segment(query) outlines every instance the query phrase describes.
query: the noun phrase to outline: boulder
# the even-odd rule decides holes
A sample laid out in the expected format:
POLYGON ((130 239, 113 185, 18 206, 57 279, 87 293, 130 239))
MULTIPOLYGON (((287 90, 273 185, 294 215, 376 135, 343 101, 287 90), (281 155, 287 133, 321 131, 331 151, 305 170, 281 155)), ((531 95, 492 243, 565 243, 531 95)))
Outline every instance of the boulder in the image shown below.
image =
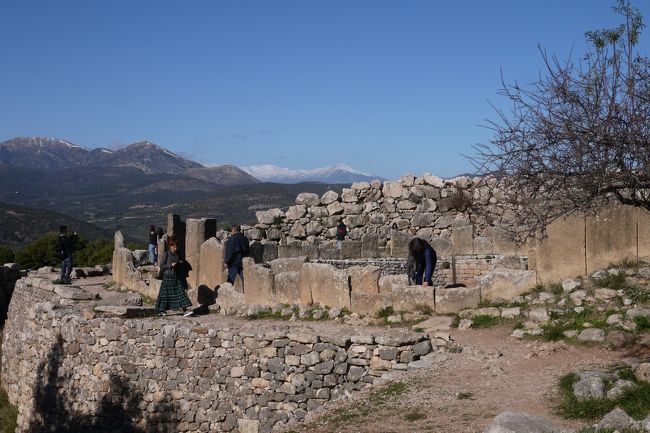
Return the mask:
POLYGON ((492 302, 503 301, 508 301, 519 295, 528 292, 536 283, 536 275, 535 271, 503 269, 496 269, 484 275, 477 278, 479 284, 481 289, 481 297, 492 302))
POLYGON ((321 196, 320 203, 323 205, 328 205, 335 202, 339 200, 339 194, 336 192, 331 190, 326 192, 321 196))
POLYGON ((278 208, 268 210, 264 211, 257 211, 256 214, 257 221, 261 224, 272 224, 283 218, 284 218, 285 214, 278 208))
POLYGON ((595 431, 617 431, 615 430, 624 431, 637 430, 637 422, 632 418, 623 410, 617 407, 605 416, 597 425, 595 431))
POLYGON ((222 314, 235 314, 245 308, 244 294, 234 289, 231 283, 223 283, 217 290, 217 304, 219 307, 222 314))
POLYGON ((298 195, 295 200, 296 204, 300 205, 315 206, 320 204, 320 198, 317 194, 313 193, 309 193, 303 192, 298 195))
POLYGON ((499 414, 487 428, 484 433, 563 433, 562 429, 553 425, 547 420, 541 417, 519 412, 506 411, 499 414))
POLYGON ((305 215, 307 211, 307 207, 305 205, 299 204, 300 205, 290 206, 288 209, 286 213, 286 217, 289 221, 293 221, 297 220, 301 218, 305 215))

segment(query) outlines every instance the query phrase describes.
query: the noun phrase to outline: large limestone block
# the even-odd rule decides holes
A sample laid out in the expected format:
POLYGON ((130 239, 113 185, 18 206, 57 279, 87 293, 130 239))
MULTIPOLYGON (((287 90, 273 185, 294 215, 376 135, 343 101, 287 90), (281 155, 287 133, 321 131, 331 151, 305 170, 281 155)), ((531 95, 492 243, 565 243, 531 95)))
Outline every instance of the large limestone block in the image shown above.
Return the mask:
POLYGON ((477 278, 480 287, 482 299, 496 302, 509 301, 533 288, 536 284, 536 275, 535 271, 504 269, 494 269, 494 270, 477 278))
POLYGON ((327 210, 329 215, 332 216, 336 215, 340 215, 344 213, 344 205, 337 201, 336 201, 328 205, 327 206, 327 210))
POLYGON ((306 233, 305 228, 303 225, 298 222, 296 222, 292 227, 289 232, 289 235, 294 238, 301 239, 305 238, 306 237, 306 233))
POLYGON ((244 280, 244 299, 247 304, 269 305, 270 306, 276 304, 274 297, 274 278, 271 269, 255 264, 252 258, 244 258, 243 262, 244 280))
POLYGON ((392 305, 392 294, 388 293, 375 294, 357 293, 353 292, 351 296, 351 311, 361 314, 369 315, 373 315, 382 309, 392 305))
POLYGON ((650 211, 640 208, 636 208, 637 218, 637 225, 638 247, 638 256, 639 260, 650 261, 650 211))
POLYGON ((392 292, 394 289, 406 286, 408 286, 409 282, 408 276, 405 274, 400 274, 398 275, 383 275, 379 277, 378 284, 379 290, 381 293, 392 292))
POLYGON ((99 296, 88 292, 80 288, 71 286, 56 286, 54 289, 54 293, 58 294, 62 298, 73 300, 91 300, 95 299, 99 296))
POLYGON ((275 274, 274 288, 275 292, 275 299, 278 304, 286 304, 291 305, 299 303, 299 277, 300 273, 295 271, 286 271, 275 274))
POLYGON ((412 286, 407 286, 405 287, 395 288, 392 292, 392 304, 395 311, 413 311, 419 306, 427 306, 434 310, 435 310, 434 290, 432 287, 412 286))
POLYGON ((379 280, 381 273, 380 267, 369 265, 371 266, 353 266, 348 268, 347 271, 350 277, 351 289, 352 293, 379 294, 379 280))
POLYGON ((309 193, 303 192, 305 193, 300 193, 296 198, 295 202, 299 205, 315 206, 320 204, 320 198, 317 194, 313 193, 309 193))
POLYGON ((307 211, 307 207, 304 205, 296 205, 294 206, 290 206, 288 209, 286 213, 286 217, 289 221, 293 221, 297 220, 301 218, 305 215, 307 211))
POLYGON ((439 260, 443 256, 449 256, 453 254, 453 250, 452 241, 447 237, 437 236, 432 239, 430 243, 433 248, 436 252, 439 260))
POLYGON ((402 257, 406 258, 408 255, 408 243, 410 239, 409 235, 404 232, 395 230, 391 230, 391 257, 402 257))
POLYGON ((369 217, 366 215, 350 215, 345 217, 344 221, 348 227, 349 228, 362 227, 366 225, 368 221, 369 217))
POLYGON ((272 224, 276 222, 285 216, 283 212, 279 208, 270 209, 265 211, 257 211, 256 214, 257 221, 261 224, 272 224))
POLYGON ((230 283, 224 283, 217 289, 217 304, 219 307, 222 314, 234 314, 242 310, 245 306, 244 294, 234 289, 230 283))
POLYGON ((211 237, 201 245, 199 257, 199 272, 198 285, 205 285, 211 288, 214 288, 224 282, 223 276, 224 264, 224 246, 216 237, 211 237))
POLYGON ((436 314, 456 314, 465 309, 473 309, 478 308, 481 292, 479 287, 458 287, 456 288, 436 288, 435 293, 435 308, 436 314))
POLYGON ((613 206, 613 207, 601 210, 597 215, 586 217, 586 270, 589 274, 612 263, 616 263, 625 258, 637 259, 637 235, 636 231, 637 213, 633 207, 627 206, 613 206))
POLYGON ((283 272, 299 272, 306 261, 306 257, 302 256, 301 257, 291 258, 282 258, 271 261, 269 264, 273 273, 273 274, 277 275, 283 272))
POLYGON ((199 257, 201 245, 209 238, 216 236, 216 219, 201 218, 199 219, 187 219, 186 224, 185 253, 185 259, 192 267, 187 279, 189 286, 194 288, 198 287, 199 275, 199 257))
POLYGON ((384 197, 393 198, 399 198, 404 197, 404 198, 408 197, 408 191, 403 187, 401 182, 392 182, 388 181, 384 183, 382 191, 384 197))
POLYGON ((353 189, 343 188, 341 196, 343 202, 350 203, 356 203, 358 200, 357 192, 353 189))
POLYGON ((535 249, 534 263, 538 278, 543 282, 554 282, 580 275, 585 275, 586 270, 585 251, 585 217, 581 215, 572 215, 555 221, 547 227, 547 238, 538 243, 535 249))
POLYGON ((485 229, 484 234, 485 237, 491 239, 493 253, 503 255, 512 255, 517 253, 519 249, 512 234, 503 228, 494 226, 492 226, 485 229))
POLYGON ((318 303, 333 308, 350 308, 350 296, 349 277, 345 271, 339 270, 328 264, 309 263, 305 263, 300 271, 299 280, 299 296, 300 304, 318 303))
POLYGON ((322 195, 320 201, 321 204, 326 206, 339 200, 339 195, 337 192, 329 190, 322 195))
POLYGON ((473 225, 465 225, 463 226, 454 226, 452 229, 452 245, 454 253, 462 255, 465 254, 473 254, 473 225))
POLYGON ((278 251, 277 258, 296 258, 302 256, 302 243, 293 243, 289 244, 278 244, 278 251))
POLYGON ((379 257, 379 236, 375 234, 368 233, 363 235, 361 240, 362 242, 361 253, 361 257, 366 258, 375 258, 379 257))
POLYGON ((361 258, 362 242, 360 241, 346 240, 342 242, 342 246, 340 252, 340 259, 356 259, 361 258))

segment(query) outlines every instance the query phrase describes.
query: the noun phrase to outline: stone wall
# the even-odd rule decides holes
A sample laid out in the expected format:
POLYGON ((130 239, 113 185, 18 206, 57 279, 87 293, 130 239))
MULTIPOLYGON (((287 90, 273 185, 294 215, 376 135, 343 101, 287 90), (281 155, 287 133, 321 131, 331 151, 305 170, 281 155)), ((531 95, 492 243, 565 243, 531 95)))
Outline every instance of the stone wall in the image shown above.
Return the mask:
POLYGON ((453 288, 410 286, 406 274, 390 275, 382 275, 381 270, 378 266, 370 265, 361 266, 348 263, 344 267, 339 261, 338 268, 331 264, 308 262, 305 257, 273 260, 268 264, 256 264, 252 258, 244 259, 244 302, 249 305, 273 306, 282 304, 295 305, 305 305, 318 304, 332 308, 345 309, 362 314, 375 314, 380 310, 390 306, 396 311, 411 311, 422 306, 427 306, 433 311, 444 311, 443 314, 456 313, 467 308, 476 308, 480 302, 481 288, 474 283, 472 287, 460 288, 453 288))
POLYGON ((573 215, 557 220, 548 227, 548 238, 537 243, 531 254, 531 269, 535 269, 541 282, 556 282, 565 278, 588 275, 603 267, 620 262, 625 259, 632 260, 650 260, 650 245, 648 233, 650 233, 650 218, 647 210, 625 206, 617 206, 613 205, 592 215, 573 215))
POLYGON ((317 323, 297 325, 286 322, 253 322, 212 315, 204 323, 201 319, 96 317, 90 301, 74 301, 57 296, 49 285, 44 289, 33 287, 40 279, 18 280, 3 333, 2 379, 10 400, 19 409, 17 433, 54 431, 137 432, 169 431, 180 432, 213 431, 268 432, 297 422, 328 401, 348 395, 369 386, 388 373, 416 368, 417 360, 431 352, 439 340, 423 334, 383 328, 355 328, 343 325, 317 323))
POLYGON ((500 192, 495 179, 471 178, 464 176, 446 180, 430 175, 419 177, 405 175, 399 181, 382 183, 378 181, 354 183, 339 194, 331 190, 320 196, 310 193, 302 193, 297 196, 296 203, 285 211, 278 209, 257 212, 257 224, 244 232, 249 238, 255 240, 279 241, 290 245, 296 241, 304 241, 310 244, 335 240, 337 222, 342 219, 348 227, 351 252, 342 251, 340 257, 323 257, 344 259, 348 258, 406 256, 406 244, 413 235, 429 240, 440 255, 497 254, 513 254, 517 249, 514 243, 494 220, 494 215, 501 215, 505 211, 499 202, 500 192), (493 216, 489 218, 472 210, 479 208, 490 211, 493 216))

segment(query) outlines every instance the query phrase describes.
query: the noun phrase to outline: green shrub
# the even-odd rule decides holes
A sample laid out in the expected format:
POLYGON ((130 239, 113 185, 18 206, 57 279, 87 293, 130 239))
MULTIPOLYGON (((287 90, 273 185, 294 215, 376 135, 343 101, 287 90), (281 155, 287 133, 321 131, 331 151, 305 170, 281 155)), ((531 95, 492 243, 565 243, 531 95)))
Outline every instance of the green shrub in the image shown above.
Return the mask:
POLYGON ((620 273, 617 275, 608 274, 606 277, 599 279, 595 279, 596 284, 600 287, 604 288, 608 288, 616 290, 624 289, 626 286, 626 274, 620 273))
POLYGON ((650 322, 646 317, 640 316, 638 316, 634 318, 634 324, 635 322, 637 328, 635 329, 639 332, 644 332, 650 329, 650 322))
POLYGON ((106 239, 96 239, 86 244, 84 248, 75 253, 75 259, 74 257, 75 266, 82 266, 80 267, 102 265, 111 263, 114 245, 114 243, 106 239))
MULTIPOLYGON (((650 412, 650 383, 644 382, 638 382, 633 377, 631 378, 636 384, 635 388, 628 389, 619 397, 612 400, 605 398, 578 400, 573 393, 573 384, 579 380, 578 374, 573 373, 560 378, 559 385, 563 395, 563 399, 557 409, 560 414, 566 418, 577 419, 596 419, 601 417, 608 413, 616 407, 621 407, 627 414, 636 419, 641 419, 646 417, 650 412)), ((619 374, 619 378, 629 378, 630 374, 623 370, 619 374)))
POLYGON ((388 306, 388 307, 383 308, 377 312, 377 316, 378 318, 382 318, 384 319, 395 314, 395 312, 392 306, 388 306))
POLYGON ((57 234, 48 234, 16 251, 15 256, 15 261, 19 264, 22 269, 36 269, 45 266, 52 266, 60 263, 60 261, 54 257, 54 249, 58 236, 57 234))
POLYGON ((565 327, 562 323, 550 323, 542 327, 543 333, 541 338, 547 341, 558 341, 564 338, 563 332, 567 329, 565 327))
POLYGON ((405 415, 404 419, 410 422, 413 422, 427 418, 426 414, 417 410, 415 410, 405 415))
POLYGON ((14 433, 17 427, 17 417, 18 413, 17 408, 9 403, 8 397, 5 391, 0 388, 0 433, 14 433))
POLYGON ((14 262, 14 257, 15 259, 14 253, 12 249, 8 247, 0 246, 0 265, 4 264, 5 263, 10 263, 14 262))
POLYGON ((477 315, 471 318, 473 322, 473 327, 478 328, 485 328, 493 326, 501 322, 502 319, 499 317, 495 317, 488 315, 477 315))
POLYGON ((442 269, 449 269, 450 267, 450 263, 447 261, 443 261, 441 264, 442 269))
POLYGON ((641 287, 631 286, 627 286, 623 288, 624 295, 635 303, 645 303, 650 299, 647 289, 641 287))

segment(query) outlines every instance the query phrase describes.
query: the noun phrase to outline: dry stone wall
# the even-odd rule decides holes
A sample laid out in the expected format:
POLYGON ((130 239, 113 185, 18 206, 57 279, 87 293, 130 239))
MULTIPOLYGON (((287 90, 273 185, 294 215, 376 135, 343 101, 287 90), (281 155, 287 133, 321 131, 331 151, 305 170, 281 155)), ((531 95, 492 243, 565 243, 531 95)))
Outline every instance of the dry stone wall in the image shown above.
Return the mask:
POLYGON ((401 330, 366 328, 362 330, 348 326, 321 323, 298 325, 285 322, 250 322, 232 318, 211 316, 212 322, 203 324, 200 319, 95 317, 90 301, 77 301, 59 296, 49 287, 37 288, 46 283, 37 278, 18 280, 3 335, 2 379, 10 400, 19 410, 17 432, 74 431, 127 432, 172 431, 183 432, 210 431, 269 432, 296 423, 327 402, 348 395, 369 386, 386 374, 418 367, 420 359, 431 353, 438 341, 425 335, 401 330))
POLYGON ((341 257, 323 257, 328 258, 344 258, 406 256, 406 243, 412 234, 429 240, 440 255, 461 254, 513 254, 518 248, 493 219, 507 211, 499 202, 500 192, 495 178, 471 178, 464 176, 446 180, 432 175, 417 177, 409 174, 394 182, 361 182, 352 184, 350 188, 344 188, 341 195, 331 190, 320 196, 310 193, 302 193, 297 196, 295 205, 284 211, 277 209, 257 212, 257 224, 245 232, 253 240, 280 241, 289 245, 299 240, 311 244, 335 239, 337 222, 342 219, 349 229, 348 238, 352 252, 341 251, 341 257), (471 206, 491 212, 492 218, 485 218, 486 212, 474 213, 471 206))

